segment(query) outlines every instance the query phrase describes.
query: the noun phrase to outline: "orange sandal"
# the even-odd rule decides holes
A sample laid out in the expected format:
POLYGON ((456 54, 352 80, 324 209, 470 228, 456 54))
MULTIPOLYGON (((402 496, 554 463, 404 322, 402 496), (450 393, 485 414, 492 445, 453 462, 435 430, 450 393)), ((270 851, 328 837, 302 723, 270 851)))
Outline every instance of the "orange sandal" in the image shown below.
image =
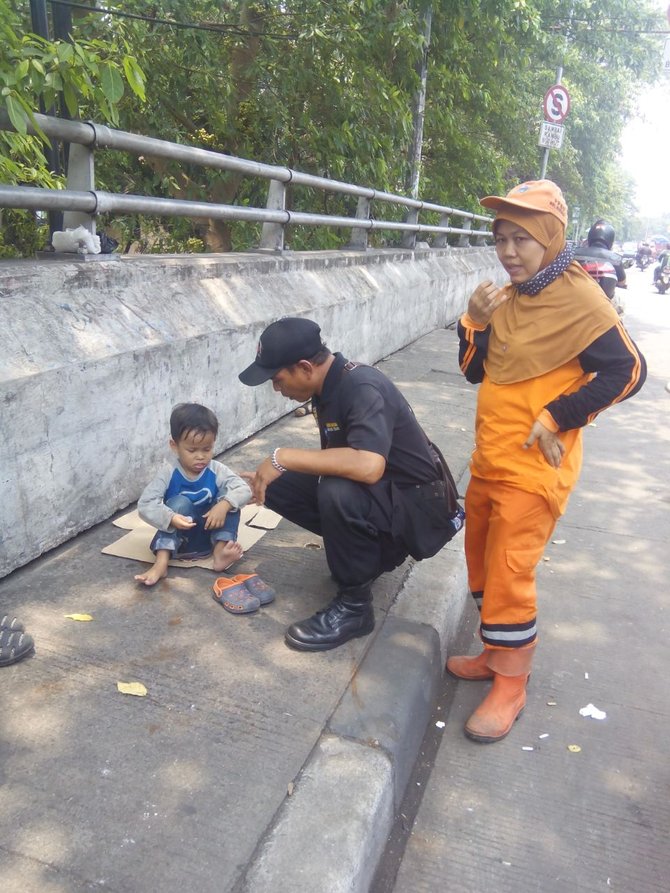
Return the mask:
POLYGON ((254 596, 242 582, 226 577, 218 577, 212 587, 214 600, 232 614, 241 614, 252 613, 258 610, 261 603, 258 597, 254 596))
POLYGON ((256 574, 240 574, 230 578, 235 582, 243 583, 244 585, 251 594, 259 599, 261 606, 266 605, 274 601, 276 595, 275 591, 256 574))

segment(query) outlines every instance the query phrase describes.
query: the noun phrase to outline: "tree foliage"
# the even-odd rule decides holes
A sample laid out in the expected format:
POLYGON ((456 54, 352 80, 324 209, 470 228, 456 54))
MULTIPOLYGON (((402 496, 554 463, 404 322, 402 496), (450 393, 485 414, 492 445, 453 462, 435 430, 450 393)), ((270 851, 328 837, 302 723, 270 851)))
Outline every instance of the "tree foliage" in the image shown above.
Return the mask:
MULTIPOLYGON (((9 182, 51 183, 53 179, 26 127, 33 110, 63 102, 70 115, 103 119, 121 128, 394 192, 404 192, 412 130, 412 104, 418 85, 417 66, 423 51, 422 16, 428 0, 282 0, 154 0, 104 4, 108 12, 78 10, 71 43, 45 41, 29 33, 28 3, 0 1, 3 41, 0 51, 0 81, 4 103, 17 132, 0 136, 11 147, 0 173, 9 182)), ((536 145, 542 114, 542 97, 560 69, 573 101, 562 152, 551 152, 547 175, 557 180, 585 217, 606 214, 619 222, 630 207, 631 186, 616 166, 620 131, 634 108, 636 92, 652 77, 661 44, 651 32, 662 24, 650 0, 433 0, 420 196, 431 201, 479 211, 478 197, 539 175, 540 153, 536 145)), ((263 207, 268 183, 234 174, 173 164, 164 160, 101 152, 96 157, 96 175, 103 189, 263 207)), ((166 245, 217 250, 246 247, 258 241, 258 227, 245 224, 151 221, 126 218, 113 222, 127 243, 136 242, 146 250, 166 245)), ((296 188, 289 193, 290 207, 337 214, 353 214, 353 199, 296 188)), ((341 245, 341 234, 296 228, 290 237, 294 248, 341 245)), ((379 217, 401 216, 386 206, 374 209, 379 217)))
POLYGON ((6 0, 0 0, 0 108, 4 108, 16 132, 0 130, 0 145, 5 150, 0 157, 0 175, 4 181, 30 183, 52 187, 58 184, 45 160, 41 146, 49 142, 37 124, 34 115, 40 110, 51 110, 58 107, 71 117, 93 115, 118 127, 119 122, 118 105, 128 85, 139 100, 144 100, 144 74, 121 34, 110 39, 94 36, 83 36, 75 41, 51 41, 29 32, 26 3, 11 4, 6 0), (37 131, 37 138, 29 134, 29 127, 37 131))

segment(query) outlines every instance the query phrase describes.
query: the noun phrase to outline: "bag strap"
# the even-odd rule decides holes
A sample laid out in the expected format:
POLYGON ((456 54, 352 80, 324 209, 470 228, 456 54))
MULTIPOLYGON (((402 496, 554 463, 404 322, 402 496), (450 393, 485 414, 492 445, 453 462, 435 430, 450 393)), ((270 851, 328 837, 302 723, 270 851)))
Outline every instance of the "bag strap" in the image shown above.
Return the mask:
MULTIPOLYGON (((436 455, 442 474, 442 478, 447 486, 447 488, 451 493, 453 498, 453 502, 456 503, 459 498, 458 490, 454 479, 450 469, 439 447, 433 442, 429 440, 429 445, 436 455)), ((453 508, 458 507, 454 505, 453 508)))

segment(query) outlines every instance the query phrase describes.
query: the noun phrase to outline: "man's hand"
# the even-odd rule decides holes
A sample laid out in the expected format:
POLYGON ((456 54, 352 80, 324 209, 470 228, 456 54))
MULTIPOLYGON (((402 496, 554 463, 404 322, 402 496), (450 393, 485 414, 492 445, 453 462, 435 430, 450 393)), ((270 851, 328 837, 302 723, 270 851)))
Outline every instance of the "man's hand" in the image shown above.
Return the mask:
POLYGON ((222 499, 213 506, 202 516, 205 520, 204 528, 207 530, 217 529, 223 527, 229 510, 233 507, 227 500, 222 499))
POLYGON ((557 468, 560 466, 565 451, 565 447, 558 435, 552 432, 538 421, 535 421, 526 440, 523 445, 524 450, 532 447, 536 442, 543 455, 546 460, 552 467, 557 468))
POLYGON ((264 505, 265 493, 268 485, 278 478, 282 474, 278 470, 274 468, 270 456, 260 464, 254 473, 242 473, 241 477, 247 481, 252 491, 252 502, 258 505, 264 505))
POLYGON ((172 517, 170 523, 175 529, 184 530, 192 529, 197 523, 190 517, 181 515, 175 513, 172 517))
POLYGON ((505 289, 501 289, 490 280, 485 280, 478 285, 469 300, 467 312, 472 321, 479 325, 485 326, 489 324, 491 318, 495 310, 503 303, 509 300, 509 294, 505 289))

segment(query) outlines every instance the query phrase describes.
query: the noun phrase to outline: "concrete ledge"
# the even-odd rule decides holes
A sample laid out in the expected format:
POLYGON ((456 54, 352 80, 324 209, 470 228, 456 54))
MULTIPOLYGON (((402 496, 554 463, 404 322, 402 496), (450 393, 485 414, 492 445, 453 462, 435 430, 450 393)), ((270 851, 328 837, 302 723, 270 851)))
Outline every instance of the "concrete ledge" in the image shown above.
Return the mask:
POLYGON ((440 685, 447 650, 458 632, 466 608, 467 584, 461 535, 434 558, 414 564, 389 615, 381 627, 328 725, 329 733, 323 735, 300 775, 295 793, 284 801, 274 824, 265 837, 240 889, 246 893, 314 893, 317 889, 333 893, 367 893, 418 754, 440 685))
POLYGON ((442 670, 437 632, 431 627, 388 616, 329 723, 329 730, 334 734, 359 741, 374 747, 381 746, 390 756, 393 767, 394 805, 398 808, 417 756, 427 720, 437 695, 442 670))
POLYGON ((440 673, 444 666, 454 639, 458 632, 469 597, 465 559, 462 549, 462 535, 455 540, 456 545, 448 544, 435 558, 415 564, 406 585, 400 592, 391 610, 394 617, 419 624, 427 624, 438 633, 440 673))
POLYGON ((249 893, 314 893, 321 890, 330 893, 366 893, 385 845, 387 833, 393 819, 392 768, 389 758, 383 751, 333 736, 323 735, 298 780, 294 793, 285 803, 272 830, 265 840, 240 890, 249 893))
POLYGON ((267 324, 285 315, 309 316, 320 322, 326 342, 359 361, 375 363, 434 329, 446 326, 462 312, 464 301, 479 280, 494 276, 495 254, 489 247, 424 251, 322 252, 276 257, 244 255, 126 259, 113 263, 0 262, 0 329, 5 337, 0 359, 0 404, 4 408, 0 436, 0 497, 4 522, 0 527, 0 577, 134 502, 166 453, 169 411, 176 402, 193 400, 211 406, 221 419, 217 453, 244 440, 291 410, 291 401, 278 399, 270 387, 244 388, 236 376, 255 356, 259 334, 267 324))

